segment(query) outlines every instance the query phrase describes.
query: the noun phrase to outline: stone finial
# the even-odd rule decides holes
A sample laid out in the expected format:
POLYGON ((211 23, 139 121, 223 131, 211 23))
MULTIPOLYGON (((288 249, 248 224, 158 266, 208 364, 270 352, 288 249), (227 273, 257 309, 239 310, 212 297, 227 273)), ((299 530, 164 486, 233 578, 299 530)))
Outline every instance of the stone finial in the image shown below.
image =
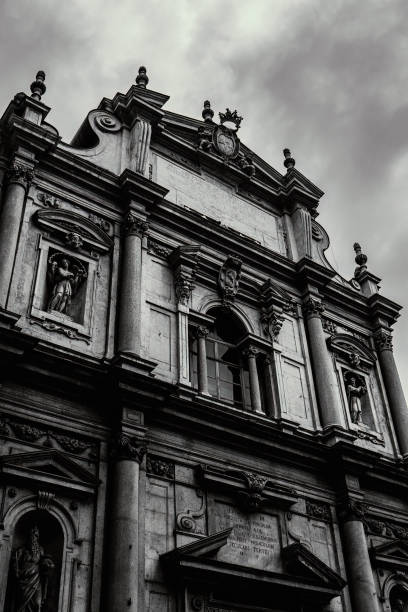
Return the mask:
POLYGON ((146 72, 146 68, 144 66, 140 66, 138 72, 138 74, 136 78, 136 83, 138 87, 142 88, 146 88, 149 81, 149 79, 146 72))
POLYGON ((355 269, 354 276, 356 278, 365 270, 367 269, 367 257, 362 251, 360 244, 356 242, 353 246, 354 250, 356 254, 355 259, 357 266, 355 269))
POLYGON ((205 122, 212 122, 213 116, 214 116, 214 112, 211 108, 211 104, 209 100, 205 100, 207 101, 204 101, 203 106, 202 116, 205 122))
POLYGON ((32 94, 32 98, 40 101, 42 95, 46 92, 46 87, 44 82, 45 78, 45 74, 44 71, 38 71, 36 75, 36 80, 32 82, 30 87, 32 94))
POLYGON ((296 163, 294 158, 292 157, 291 156, 291 152, 289 148, 285 148, 283 151, 284 157, 285 157, 284 164, 288 171, 294 168, 296 163))

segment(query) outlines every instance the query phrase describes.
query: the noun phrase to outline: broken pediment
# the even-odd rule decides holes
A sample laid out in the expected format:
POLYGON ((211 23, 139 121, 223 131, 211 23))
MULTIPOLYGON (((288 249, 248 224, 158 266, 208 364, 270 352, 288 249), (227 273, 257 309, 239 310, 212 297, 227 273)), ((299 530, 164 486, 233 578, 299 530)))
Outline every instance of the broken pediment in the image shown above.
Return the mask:
POLYGON ((376 360, 376 354, 360 341, 354 337, 348 334, 336 334, 327 339, 328 348, 355 367, 372 367, 376 360))
POLYGON ((55 449, 48 450, 14 454, 0 457, 0 472, 3 478, 10 482, 17 480, 24 481, 29 487, 42 488, 63 491, 72 495, 78 494, 87 495, 94 493, 97 482, 92 474, 76 462, 55 449))
POLYGON ((245 542, 241 533, 239 538, 234 533, 235 526, 180 547, 161 555, 161 560, 170 579, 178 578, 194 581, 199 578, 201 582, 207 581, 214 589, 222 587, 225 593, 236 593, 240 589, 245 589, 246 594, 252 593, 255 601, 259 602, 259 596, 264 597, 265 602, 270 602, 272 598, 283 598, 287 601, 301 598, 312 603, 326 603, 334 597, 339 596, 346 583, 341 576, 329 567, 303 545, 296 543, 277 550, 275 546, 271 546, 271 552, 274 559, 272 566, 248 564, 243 556, 234 558, 231 553, 237 545, 244 551, 248 546, 252 546, 251 542, 245 542))
POLYGON ((396 539, 370 548, 370 557, 374 566, 384 568, 388 568, 394 570, 408 571, 408 543, 406 540, 396 539))
POLYGON ((56 234, 70 249, 79 250, 82 246, 90 250, 105 253, 111 249, 113 243, 110 237, 101 228, 88 218, 73 211, 60 209, 56 210, 40 210, 35 213, 34 218, 38 226, 51 234, 56 234))

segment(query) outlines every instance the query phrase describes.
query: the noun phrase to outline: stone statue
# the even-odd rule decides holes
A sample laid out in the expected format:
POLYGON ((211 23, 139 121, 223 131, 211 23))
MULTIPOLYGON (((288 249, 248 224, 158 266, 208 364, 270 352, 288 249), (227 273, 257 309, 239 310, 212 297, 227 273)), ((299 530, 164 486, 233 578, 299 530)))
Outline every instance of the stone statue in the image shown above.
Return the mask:
POLYGON ((361 397, 367 393, 367 389, 362 380, 356 375, 349 371, 345 376, 347 396, 352 423, 357 424, 362 423, 362 412, 361 397))
POLYGON ((16 595, 15 606, 12 612, 41 612, 42 609, 47 599, 48 577, 54 567, 54 563, 50 557, 44 554, 44 551, 39 542, 39 530, 37 526, 33 526, 30 530, 29 536, 25 547, 18 548, 13 554, 13 568, 16 581, 16 595))
POLYGON ((404 612, 404 609, 405 605, 403 600, 399 598, 394 601, 394 602, 391 609, 391 612, 404 612))
POLYGON ((72 296, 74 295, 83 281, 86 277, 86 272, 84 268, 71 262, 67 257, 63 257, 58 260, 54 255, 49 260, 49 264, 47 276, 51 291, 51 295, 47 307, 48 311, 56 311, 67 315, 72 296))

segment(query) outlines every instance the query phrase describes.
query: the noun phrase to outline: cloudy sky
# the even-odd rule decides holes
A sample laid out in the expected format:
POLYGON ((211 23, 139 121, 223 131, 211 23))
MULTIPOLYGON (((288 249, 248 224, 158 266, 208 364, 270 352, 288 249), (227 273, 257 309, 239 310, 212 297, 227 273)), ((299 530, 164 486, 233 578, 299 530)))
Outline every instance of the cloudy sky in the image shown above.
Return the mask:
MULTIPOLYGON (((103 96, 112 97, 116 91, 126 92, 142 63, 147 66, 151 88, 171 96, 167 109, 200 119, 203 99, 210 99, 215 110, 235 107, 244 118, 240 133, 242 141, 282 172, 282 148, 290 147, 300 170, 324 190, 319 219, 331 236, 330 258, 336 269, 349 279, 354 270, 353 242, 359 241, 368 256, 369 269, 383 279, 381 293, 408 307, 408 217, 406 189, 408 181, 408 2, 404 0, 252 0, 248 2, 233 0, 68 0, 3 0, 0 4, 0 65, 2 77, 0 105, 3 109, 17 91, 27 91, 38 68, 46 72, 47 91, 44 100, 52 109, 48 120, 58 128, 64 140, 69 141, 90 109, 95 108, 103 96)), ((396 354, 404 387, 408 392, 408 314, 404 312, 397 325, 396 354)))

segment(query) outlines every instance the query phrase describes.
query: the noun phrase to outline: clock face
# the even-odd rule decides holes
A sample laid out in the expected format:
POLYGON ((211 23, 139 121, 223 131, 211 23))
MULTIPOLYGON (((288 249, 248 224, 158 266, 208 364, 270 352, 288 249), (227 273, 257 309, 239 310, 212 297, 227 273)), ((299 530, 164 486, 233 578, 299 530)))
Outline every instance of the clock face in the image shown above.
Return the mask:
POLYGON ((219 153, 224 157, 229 158, 234 156, 237 152, 237 146, 238 144, 237 139, 234 133, 228 129, 222 126, 219 126, 214 135, 215 145, 219 153))

